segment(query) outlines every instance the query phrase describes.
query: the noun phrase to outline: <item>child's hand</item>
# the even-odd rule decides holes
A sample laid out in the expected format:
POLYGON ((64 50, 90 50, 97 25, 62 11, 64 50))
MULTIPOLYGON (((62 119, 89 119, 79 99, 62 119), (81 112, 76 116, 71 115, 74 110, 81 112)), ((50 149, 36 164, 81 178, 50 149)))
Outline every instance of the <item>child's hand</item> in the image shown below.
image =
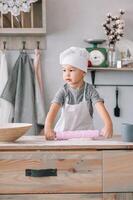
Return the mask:
POLYGON ((44 133, 46 140, 54 140, 55 138, 55 132, 51 129, 47 130, 46 129, 44 133))
POLYGON ((111 138, 113 134, 113 130, 112 125, 107 125, 109 126, 104 126, 102 129, 100 134, 106 138, 111 138))

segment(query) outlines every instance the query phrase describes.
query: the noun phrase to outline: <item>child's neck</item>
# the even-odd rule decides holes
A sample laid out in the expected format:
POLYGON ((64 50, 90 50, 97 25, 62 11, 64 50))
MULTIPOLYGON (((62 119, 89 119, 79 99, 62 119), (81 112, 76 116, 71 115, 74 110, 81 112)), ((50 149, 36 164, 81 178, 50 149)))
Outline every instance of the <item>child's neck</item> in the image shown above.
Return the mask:
POLYGON ((85 80, 81 80, 80 82, 73 84, 68 85, 70 86, 70 87, 75 89, 79 89, 83 87, 85 82, 83 81, 85 80))

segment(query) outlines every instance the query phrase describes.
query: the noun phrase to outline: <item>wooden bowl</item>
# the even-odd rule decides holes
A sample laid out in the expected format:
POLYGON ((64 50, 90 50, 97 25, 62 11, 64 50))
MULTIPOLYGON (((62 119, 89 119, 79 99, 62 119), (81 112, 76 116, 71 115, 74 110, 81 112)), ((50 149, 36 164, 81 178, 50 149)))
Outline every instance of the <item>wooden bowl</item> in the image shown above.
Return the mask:
POLYGON ((0 124, 0 142, 12 142, 16 140, 20 137, 24 135, 28 130, 28 129, 32 127, 32 124, 24 123, 9 123, 5 124, 0 124))

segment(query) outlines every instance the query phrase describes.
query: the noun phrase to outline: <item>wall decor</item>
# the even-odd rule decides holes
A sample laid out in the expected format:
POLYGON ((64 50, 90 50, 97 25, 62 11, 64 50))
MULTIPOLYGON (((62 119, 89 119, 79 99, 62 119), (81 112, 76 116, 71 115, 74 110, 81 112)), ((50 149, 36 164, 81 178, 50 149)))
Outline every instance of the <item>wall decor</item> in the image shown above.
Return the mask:
POLYGON ((113 16, 109 13, 110 14, 107 14, 106 22, 103 24, 103 28, 104 27, 107 38, 108 46, 109 52, 108 50, 108 55, 109 67, 114 67, 116 63, 116 57, 115 57, 116 55, 115 50, 116 42, 119 41, 124 34, 124 20, 122 19, 122 15, 123 16, 125 12, 122 10, 120 10, 119 16, 113 16))
POLYGON ((40 47, 41 49, 45 49, 46 43, 45 44, 46 24, 46 1, 44 0, 27 0, 29 1, 23 0, 8 0, 10 1, 5 0, 1 0, 0 3, 0 48, 3 48, 3 42, 6 41, 6 48, 9 49, 20 49, 22 46, 22 42, 26 40, 26 45, 27 49, 34 49, 37 41, 40 41, 40 47), (14 11, 17 13, 12 13, 12 12, 11 8, 14 9, 19 9, 20 12, 18 16, 18 11, 14 11), (3 11, 3 4, 7 9, 3 11), (9 6, 10 4, 10 9, 6 7, 9 6), (12 6, 12 5, 16 5, 13 7, 11 7, 12 6), (14 44, 15 41, 15 46, 14 44))

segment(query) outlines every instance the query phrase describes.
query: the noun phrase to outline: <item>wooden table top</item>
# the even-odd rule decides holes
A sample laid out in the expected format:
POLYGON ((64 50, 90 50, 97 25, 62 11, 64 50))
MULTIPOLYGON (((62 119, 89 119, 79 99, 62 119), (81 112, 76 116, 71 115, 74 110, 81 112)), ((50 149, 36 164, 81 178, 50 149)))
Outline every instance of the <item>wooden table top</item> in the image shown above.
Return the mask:
POLYGON ((44 136, 24 136, 14 142, 8 143, 1 142, 0 145, 0 151, 5 151, 14 150, 12 151, 21 150, 64 150, 74 150, 72 149, 78 150, 87 149, 91 150, 95 150, 112 149, 133 149, 133 143, 131 142, 122 142, 122 140, 120 136, 114 136, 113 138, 109 139, 97 139, 99 140, 86 139, 80 138, 82 139, 75 139, 60 141, 55 140, 53 141, 49 141, 45 140, 44 136))

